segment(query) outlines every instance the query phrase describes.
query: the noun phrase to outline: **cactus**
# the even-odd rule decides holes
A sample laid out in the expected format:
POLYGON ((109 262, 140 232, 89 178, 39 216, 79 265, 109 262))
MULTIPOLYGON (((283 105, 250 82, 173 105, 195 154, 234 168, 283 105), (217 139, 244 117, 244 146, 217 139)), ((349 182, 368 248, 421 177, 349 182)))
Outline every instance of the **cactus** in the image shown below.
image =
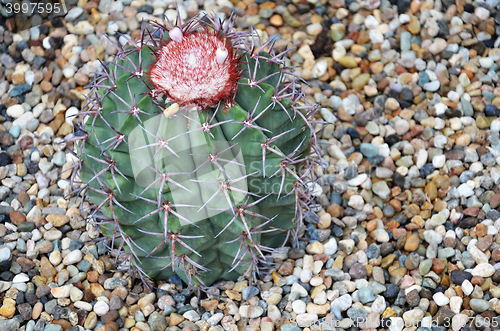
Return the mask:
POLYGON ((73 177, 74 184, 79 184, 77 192, 94 204, 87 217, 97 224, 120 261, 143 276, 161 280, 176 274, 189 284, 209 285, 220 279, 234 280, 243 275, 254 279, 266 254, 290 239, 297 239, 301 228, 303 215, 311 202, 308 190, 312 167, 311 154, 321 155, 314 148, 314 132, 311 121, 316 108, 308 104, 292 68, 285 66, 285 52, 275 54, 272 40, 262 44, 254 35, 235 31, 231 19, 222 21, 211 16, 192 19, 183 24, 178 23, 143 25, 137 42, 126 36, 128 47, 115 43, 117 53, 114 63, 102 64, 104 70, 96 75, 79 116, 80 128, 73 138, 80 162, 76 165, 80 179, 73 177))

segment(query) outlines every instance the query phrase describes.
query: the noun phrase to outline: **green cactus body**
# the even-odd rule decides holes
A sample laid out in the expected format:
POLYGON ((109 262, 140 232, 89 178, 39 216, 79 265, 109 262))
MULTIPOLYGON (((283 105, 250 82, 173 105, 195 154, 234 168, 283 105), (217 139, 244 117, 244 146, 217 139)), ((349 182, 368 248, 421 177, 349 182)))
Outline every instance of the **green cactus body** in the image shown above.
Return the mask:
MULTIPOLYGON (((304 174, 297 174, 297 168, 309 156, 312 131, 310 119, 316 108, 298 103, 303 96, 293 81, 283 82, 289 71, 283 64, 282 55, 250 49, 237 55, 236 47, 246 46, 239 35, 233 31, 230 23, 190 21, 179 28, 158 26, 152 31, 144 30, 141 40, 127 49, 119 48, 117 59, 95 81, 85 109, 81 113, 84 140, 79 147, 82 190, 95 207, 89 217, 97 222, 104 235, 110 239, 110 245, 129 258, 132 265, 144 275, 157 279, 165 279, 176 274, 189 283, 209 285, 219 279, 235 280, 244 273, 248 276, 258 271, 258 265, 272 249, 284 244, 291 231, 296 231, 306 207, 307 192, 304 174), (216 36, 230 50, 222 65, 229 66, 234 84, 229 83, 213 98, 184 100, 169 96, 175 92, 164 91, 152 82, 153 69, 162 48, 171 43, 182 43, 182 39, 171 37, 172 31, 181 32, 181 38, 195 38, 196 33, 216 36)), ((211 91, 198 93, 208 96, 211 91)))

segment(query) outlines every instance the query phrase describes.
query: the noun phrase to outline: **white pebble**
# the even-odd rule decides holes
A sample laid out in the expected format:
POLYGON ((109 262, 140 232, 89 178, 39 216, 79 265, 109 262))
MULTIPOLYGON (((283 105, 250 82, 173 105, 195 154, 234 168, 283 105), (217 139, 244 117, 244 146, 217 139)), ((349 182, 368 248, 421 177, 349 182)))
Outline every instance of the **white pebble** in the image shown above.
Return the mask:
POLYGON ((297 314, 302 314, 306 312, 306 305, 304 301, 300 300, 296 300, 292 302, 292 307, 293 311, 297 314))
MULTIPOLYGON (((435 105, 436 113, 436 115, 441 115, 445 113, 445 112, 448 108, 449 107, 442 103, 439 103, 435 105)), ((425 89, 425 85, 426 85, 425 83, 424 87, 425 89)), ((428 82, 427 84, 429 84, 428 82)), ((439 84, 439 81, 438 82, 439 84)), ((439 89, 439 86, 438 87, 439 89)))
POLYGON ((70 253, 64 258, 63 263, 65 265, 69 265, 77 263, 81 261, 83 257, 82 254, 83 253, 79 250, 75 250, 70 253))
POLYGON ((94 306, 94 312, 99 316, 101 316, 105 314, 109 311, 109 306, 103 301, 99 300, 94 306))
POLYGON ((471 187, 470 187, 465 183, 463 184, 462 184, 458 187, 458 191, 461 196, 466 197, 466 198, 471 196, 474 195, 474 192, 471 187))
POLYGON ((483 7, 479 6, 475 9, 474 13, 479 19, 483 21, 488 19, 490 15, 490 11, 483 7))
POLYGON ((438 90, 440 86, 440 83, 437 79, 436 81, 430 82, 424 84, 423 89, 427 91, 434 92, 438 90))
POLYGON ((15 283, 24 283, 29 281, 30 279, 28 275, 24 273, 19 273, 13 278, 12 282, 15 283))
POLYGON ((433 157, 432 163, 435 168, 442 168, 444 165, 446 160, 446 156, 444 155, 437 155, 433 157))
POLYGON ((361 210, 362 209, 364 205, 364 201, 362 196, 358 195, 354 195, 350 197, 348 204, 351 207, 357 210, 361 210))
POLYGON ((444 295, 445 294, 441 292, 437 292, 437 293, 433 295, 433 299, 438 306, 443 306, 448 304, 449 302, 449 298, 444 295))
POLYGON ((408 122, 408 121, 401 119, 402 120, 398 120, 395 124, 395 129, 397 134, 400 135, 404 135, 410 129, 410 125, 408 122))
POLYGON ((11 117, 16 119, 22 116, 25 112, 24 108, 22 105, 18 104, 14 105, 13 105, 8 108, 7 109, 6 113, 11 117))

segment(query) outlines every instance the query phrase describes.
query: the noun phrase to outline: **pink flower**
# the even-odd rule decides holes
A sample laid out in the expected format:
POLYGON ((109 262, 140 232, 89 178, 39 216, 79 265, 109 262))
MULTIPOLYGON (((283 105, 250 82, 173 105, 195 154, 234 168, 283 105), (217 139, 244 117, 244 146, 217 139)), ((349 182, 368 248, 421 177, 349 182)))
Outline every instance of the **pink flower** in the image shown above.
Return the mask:
POLYGON ((158 46, 154 51, 156 60, 147 73, 156 92, 165 94, 170 100, 183 106, 196 107, 200 109, 216 106, 219 102, 232 100, 235 93, 240 76, 239 65, 239 57, 231 40, 231 36, 226 35, 221 22, 217 25, 206 26, 202 29, 184 31, 176 26, 169 30, 169 39, 158 46))

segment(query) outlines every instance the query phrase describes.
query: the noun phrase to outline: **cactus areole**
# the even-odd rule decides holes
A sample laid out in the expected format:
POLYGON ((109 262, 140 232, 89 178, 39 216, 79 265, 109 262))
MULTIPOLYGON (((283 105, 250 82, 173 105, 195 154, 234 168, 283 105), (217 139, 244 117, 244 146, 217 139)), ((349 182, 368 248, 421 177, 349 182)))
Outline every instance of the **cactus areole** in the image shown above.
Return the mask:
POLYGON ((314 144, 315 139, 311 121, 316 108, 308 104, 292 68, 285 66, 285 52, 275 53, 272 40, 262 44, 257 35, 235 31, 231 19, 222 21, 213 17, 194 18, 183 24, 152 24, 152 28, 143 27, 138 42, 126 37, 128 45, 115 44, 118 54, 110 64, 103 63, 103 72, 97 73, 79 117, 80 123, 73 139, 79 160, 72 181, 81 195, 92 203, 88 219, 102 231, 120 269, 126 268, 140 276, 162 280, 177 275, 187 283, 208 286, 220 279, 235 280, 242 276, 254 279, 263 265, 270 267, 266 255, 291 240, 295 243, 301 234, 303 216, 312 203, 308 188, 313 180, 312 167, 321 154, 314 144))

